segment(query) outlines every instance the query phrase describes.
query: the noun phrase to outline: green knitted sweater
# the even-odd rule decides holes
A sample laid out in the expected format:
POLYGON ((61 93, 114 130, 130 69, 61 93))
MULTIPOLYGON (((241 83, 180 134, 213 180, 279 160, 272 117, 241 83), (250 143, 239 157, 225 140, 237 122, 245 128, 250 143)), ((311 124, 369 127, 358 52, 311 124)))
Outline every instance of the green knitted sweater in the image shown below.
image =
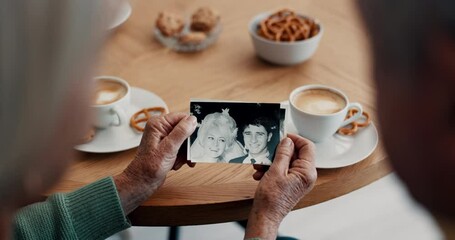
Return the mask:
POLYGON ((109 177, 100 180, 73 192, 64 194, 60 193, 50 196, 46 201, 30 205, 23 208, 16 214, 14 221, 14 239, 104 239, 131 226, 124 215, 113 179, 109 177))

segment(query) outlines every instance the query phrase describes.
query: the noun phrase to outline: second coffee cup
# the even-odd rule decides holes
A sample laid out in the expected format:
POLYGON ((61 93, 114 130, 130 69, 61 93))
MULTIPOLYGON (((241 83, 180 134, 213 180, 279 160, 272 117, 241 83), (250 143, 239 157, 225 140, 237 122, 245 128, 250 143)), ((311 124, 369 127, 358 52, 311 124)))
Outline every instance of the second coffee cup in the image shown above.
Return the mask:
POLYGON ((339 128, 349 124, 361 117, 363 110, 362 106, 358 103, 350 103, 346 95, 339 90, 334 88, 322 85, 306 85, 295 89, 291 93, 289 97, 291 116, 292 120, 300 135, 309 139, 315 142, 321 142, 327 139, 331 136, 336 133, 339 128), (345 118, 349 109, 357 109, 357 113, 348 119, 345 118))
POLYGON ((126 81, 120 78, 112 76, 101 76, 95 78, 95 96, 91 107, 94 117, 93 125, 98 128, 104 129, 113 126, 119 126, 123 124, 127 124, 128 120, 125 112, 130 105, 130 86, 126 81))

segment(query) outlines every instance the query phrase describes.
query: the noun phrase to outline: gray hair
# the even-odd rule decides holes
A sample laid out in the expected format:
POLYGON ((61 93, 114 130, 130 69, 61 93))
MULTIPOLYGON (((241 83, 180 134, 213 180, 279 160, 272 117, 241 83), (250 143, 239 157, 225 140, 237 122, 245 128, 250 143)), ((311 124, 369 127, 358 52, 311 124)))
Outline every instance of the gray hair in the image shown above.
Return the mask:
POLYGON ((404 74, 415 74, 417 69, 425 63, 427 51, 428 41, 434 33, 442 29, 453 36, 455 36, 455 1, 451 0, 358 0, 360 9, 369 31, 372 44, 374 59, 376 63, 389 69, 407 73, 404 74))
POLYGON ((57 118, 57 113, 61 110, 63 97, 70 92, 72 87, 78 84, 88 84, 87 80, 90 67, 94 62, 94 53, 99 48, 103 35, 99 25, 95 24, 98 17, 99 1, 91 0, 8 0, 0 2, 0 151, 0 200, 23 176, 24 167, 31 164, 39 164, 29 155, 39 149, 43 149, 45 142, 55 131, 53 127, 57 118), (85 79, 81 79, 84 72, 88 73, 85 79))

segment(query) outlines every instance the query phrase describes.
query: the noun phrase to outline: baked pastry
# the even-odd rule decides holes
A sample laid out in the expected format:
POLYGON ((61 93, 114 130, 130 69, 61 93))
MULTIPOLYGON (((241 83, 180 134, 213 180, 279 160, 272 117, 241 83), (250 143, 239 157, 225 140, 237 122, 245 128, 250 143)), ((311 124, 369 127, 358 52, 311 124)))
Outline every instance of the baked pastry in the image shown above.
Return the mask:
POLYGON ((318 24, 313 20, 307 17, 302 16, 295 12, 291 10, 287 9, 283 9, 272 14, 268 17, 264 19, 259 23, 257 31, 258 35, 272 41, 291 42, 304 40, 312 37, 318 34, 320 29, 318 24))
POLYGON ((218 24, 220 17, 218 13, 219 12, 217 12, 211 8, 207 7, 201 7, 192 15, 191 22, 191 29, 192 31, 196 31, 208 33, 209 32, 218 24))
POLYGON ((184 35, 179 38, 179 42, 180 44, 189 45, 194 45, 201 44, 207 37, 205 33, 201 32, 189 32, 189 33, 184 35))
POLYGON ((218 38, 221 31, 221 27, 219 22, 220 16, 216 11, 208 7, 198 8, 192 15, 189 21, 184 21, 182 17, 173 13, 164 11, 161 11, 156 22, 156 27, 154 30, 154 37, 164 46, 179 52, 194 52, 203 50, 214 43, 218 38))
POLYGON ((160 12, 158 17, 156 21, 156 26, 164 36, 171 37, 175 36, 181 33, 184 27, 184 21, 182 17, 177 14, 171 12, 167 12, 163 11, 164 12, 160 12))
POLYGON ((158 116, 162 115, 166 113, 166 109, 162 107, 153 107, 149 108, 146 108, 142 109, 131 116, 130 121, 130 125, 135 129, 140 132, 143 132, 145 127, 144 127, 147 121, 153 116, 158 116), (139 124, 143 123, 142 124, 142 125, 139 124))

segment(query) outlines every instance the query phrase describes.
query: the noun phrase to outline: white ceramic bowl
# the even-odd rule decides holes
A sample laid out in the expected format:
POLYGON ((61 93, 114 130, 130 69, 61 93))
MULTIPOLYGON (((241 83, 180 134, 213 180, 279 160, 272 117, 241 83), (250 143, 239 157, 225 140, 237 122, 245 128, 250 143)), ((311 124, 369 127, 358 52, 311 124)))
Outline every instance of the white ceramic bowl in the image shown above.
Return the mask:
POLYGON ((319 26, 320 29, 317 35, 305 40, 290 42, 280 42, 272 41, 262 37, 257 34, 257 27, 261 21, 273 13, 261 13, 263 14, 256 15, 250 22, 248 27, 255 51, 258 56, 269 62, 281 65, 294 65, 308 60, 315 52, 318 46, 324 30, 322 24, 318 21, 314 19, 319 26))

